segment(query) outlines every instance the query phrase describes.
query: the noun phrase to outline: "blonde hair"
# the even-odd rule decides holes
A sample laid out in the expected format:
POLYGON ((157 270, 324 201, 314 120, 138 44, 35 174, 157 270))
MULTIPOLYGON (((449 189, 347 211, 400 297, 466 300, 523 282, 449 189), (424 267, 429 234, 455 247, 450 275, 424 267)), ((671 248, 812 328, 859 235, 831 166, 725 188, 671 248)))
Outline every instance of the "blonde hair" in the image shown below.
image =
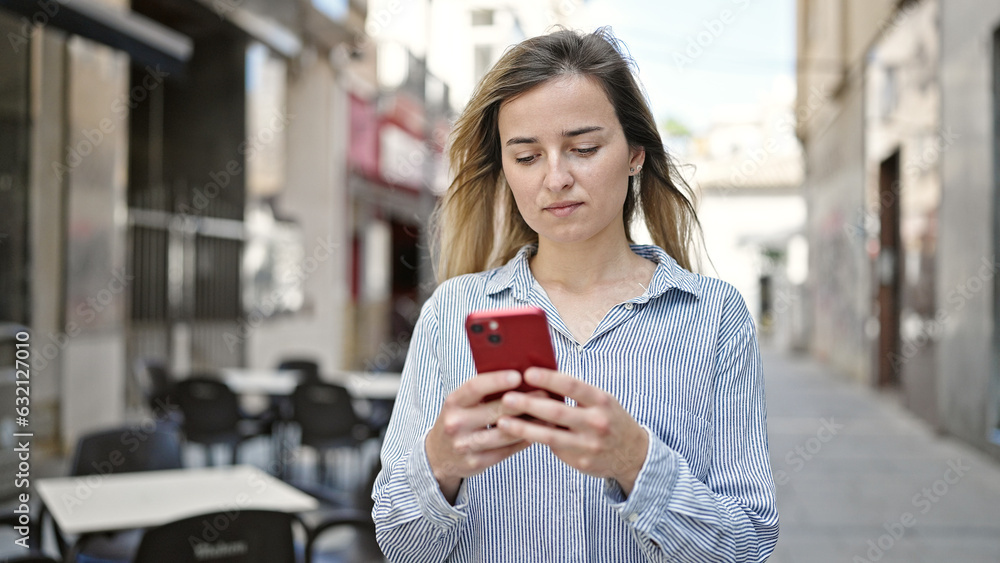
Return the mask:
POLYGON ((589 35, 565 29, 526 40, 508 50, 481 80, 453 130, 448 153, 455 176, 432 215, 435 273, 438 281, 499 266, 513 257, 524 244, 537 243, 537 235, 521 217, 503 174, 498 126, 499 107, 506 101, 545 82, 566 75, 585 75, 597 80, 613 106, 630 147, 646 149, 641 175, 630 176, 623 217, 626 236, 631 243, 631 223, 641 212, 654 243, 671 255, 681 266, 691 270, 690 248, 700 228, 693 203, 694 193, 678 173, 675 164, 666 152, 644 95, 630 68, 630 60, 608 29, 602 28, 589 35))

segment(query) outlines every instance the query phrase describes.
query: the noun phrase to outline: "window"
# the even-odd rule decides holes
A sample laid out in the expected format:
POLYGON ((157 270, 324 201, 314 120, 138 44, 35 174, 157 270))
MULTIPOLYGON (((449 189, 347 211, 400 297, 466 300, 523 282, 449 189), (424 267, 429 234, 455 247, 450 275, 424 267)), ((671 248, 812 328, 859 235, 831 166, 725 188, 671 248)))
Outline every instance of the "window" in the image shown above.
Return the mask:
POLYGON ((494 10, 490 9, 476 9, 471 12, 472 22, 472 26, 491 26, 494 22, 494 10))
POLYGON ((880 113, 880 117, 884 120, 890 120, 898 107, 899 99, 898 68, 894 66, 886 66, 884 69, 884 80, 880 94, 880 101, 879 105, 880 113))
MULTIPOLYGON (((28 45, 15 49, 6 44, 0 60, 0 137, 3 141, 0 145, 0 207, 4 215, 0 236, 0 321, 10 321, 25 324, 30 322, 29 306, 28 204, 29 94, 29 50, 28 45)), ((0 34, 6 43, 8 38, 20 38, 22 33, 21 22, 0 13, 0 34)))
POLYGON ((348 0, 313 0, 312 4, 318 11, 335 21, 341 22, 346 20, 349 13, 349 4, 348 0))
POLYGON ((166 321, 169 317, 168 278, 168 251, 169 235, 167 230, 134 225, 131 232, 131 245, 130 274, 134 279, 133 291, 131 291, 131 319, 138 321, 166 321))

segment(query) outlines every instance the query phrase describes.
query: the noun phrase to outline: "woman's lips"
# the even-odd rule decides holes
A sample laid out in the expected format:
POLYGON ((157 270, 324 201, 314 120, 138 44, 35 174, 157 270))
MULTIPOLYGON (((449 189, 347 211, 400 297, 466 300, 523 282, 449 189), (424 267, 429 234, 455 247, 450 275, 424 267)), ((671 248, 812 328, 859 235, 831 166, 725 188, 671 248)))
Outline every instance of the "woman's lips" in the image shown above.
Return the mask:
POLYGON ((565 217, 573 213, 576 209, 582 205, 582 202, 578 202, 578 203, 556 206, 545 208, 546 211, 548 211, 557 217, 565 217))

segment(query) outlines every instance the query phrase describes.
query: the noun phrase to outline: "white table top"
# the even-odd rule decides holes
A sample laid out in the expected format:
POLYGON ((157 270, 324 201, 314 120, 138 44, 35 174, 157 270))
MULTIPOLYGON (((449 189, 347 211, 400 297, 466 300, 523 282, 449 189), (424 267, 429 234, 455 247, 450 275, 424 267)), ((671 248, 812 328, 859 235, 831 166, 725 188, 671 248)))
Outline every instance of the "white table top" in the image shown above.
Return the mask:
POLYGON ((401 382, 401 373, 353 372, 339 372, 345 376, 344 382, 345 386, 354 397, 372 399, 396 399, 401 382))
POLYGON ((220 371, 224 381, 228 387, 238 394, 257 394, 278 396, 291 394, 299 383, 300 372, 296 370, 281 370, 234 368, 222 368, 220 371))
MULTIPOLYGON (((221 372, 225 383, 237 394, 290 395, 299 383, 299 372, 294 370, 282 371, 263 369, 223 368, 221 372)), ((338 371, 333 374, 333 380, 345 386, 356 399, 395 400, 401 381, 401 373, 367 372, 354 372, 338 371)))
POLYGON ((258 509, 291 512, 314 510, 320 505, 316 499, 254 467, 237 466, 126 473, 116 475, 39 479, 35 484, 44 503, 64 532, 76 534, 88 532, 109 531, 157 526, 188 517, 210 512, 239 509, 244 510, 258 509))

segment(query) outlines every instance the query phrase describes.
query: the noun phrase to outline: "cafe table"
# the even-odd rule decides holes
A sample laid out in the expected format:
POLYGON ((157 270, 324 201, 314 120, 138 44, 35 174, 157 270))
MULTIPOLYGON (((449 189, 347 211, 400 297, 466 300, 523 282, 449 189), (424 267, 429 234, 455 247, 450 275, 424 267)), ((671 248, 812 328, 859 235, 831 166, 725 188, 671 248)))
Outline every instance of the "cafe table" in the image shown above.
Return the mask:
POLYGON ((247 510, 269 510, 295 513, 314 510, 320 506, 318 500, 252 466, 238 465, 225 467, 170 470, 40 479, 35 484, 40 497, 61 530, 68 533, 79 534, 154 527, 192 516, 213 512, 247 510))
POLYGON ((374 400, 395 400, 401 383, 401 374, 384 372, 349 372, 337 372, 341 377, 344 385, 355 398, 374 400))
MULTIPOLYGON (((345 387, 354 399, 368 402, 367 413, 364 418, 377 433, 386 427, 401 381, 401 373, 338 371, 332 374, 333 381, 345 387)), ((222 381, 233 391, 242 396, 251 398, 265 396, 288 399, 300 382, 300 373, 296 370, 282 370, 251 368, 224 368, 220 370, 222 381)), ((279 420, 273 435, 276 446, 272 451, 275 473, 280 476, 285 476, 287 470, 282 448, 287 432, 287 420, 279 420)))
MULTIPOLYGON (((292 394, 299 382, 299 372, 295 370, 283 370, 236 368, 224 368, 220 370, 223 382, 235 392, 242 395, 253 395, 286 396, 292 394)), ((334 378, 332 382, 345 386, 355 399, 387 401, 395 400, 401 381, 401 373, 392 373, 349 371, 338 371, 333 373, 334 378)))
POLYGON ((221 368, 220 372, 224 383, 237 394, 244 395, 254 395, 287 396, 292 394, 300 381, 300 372, 296 370, 254 369, 247 368, 221 368))

